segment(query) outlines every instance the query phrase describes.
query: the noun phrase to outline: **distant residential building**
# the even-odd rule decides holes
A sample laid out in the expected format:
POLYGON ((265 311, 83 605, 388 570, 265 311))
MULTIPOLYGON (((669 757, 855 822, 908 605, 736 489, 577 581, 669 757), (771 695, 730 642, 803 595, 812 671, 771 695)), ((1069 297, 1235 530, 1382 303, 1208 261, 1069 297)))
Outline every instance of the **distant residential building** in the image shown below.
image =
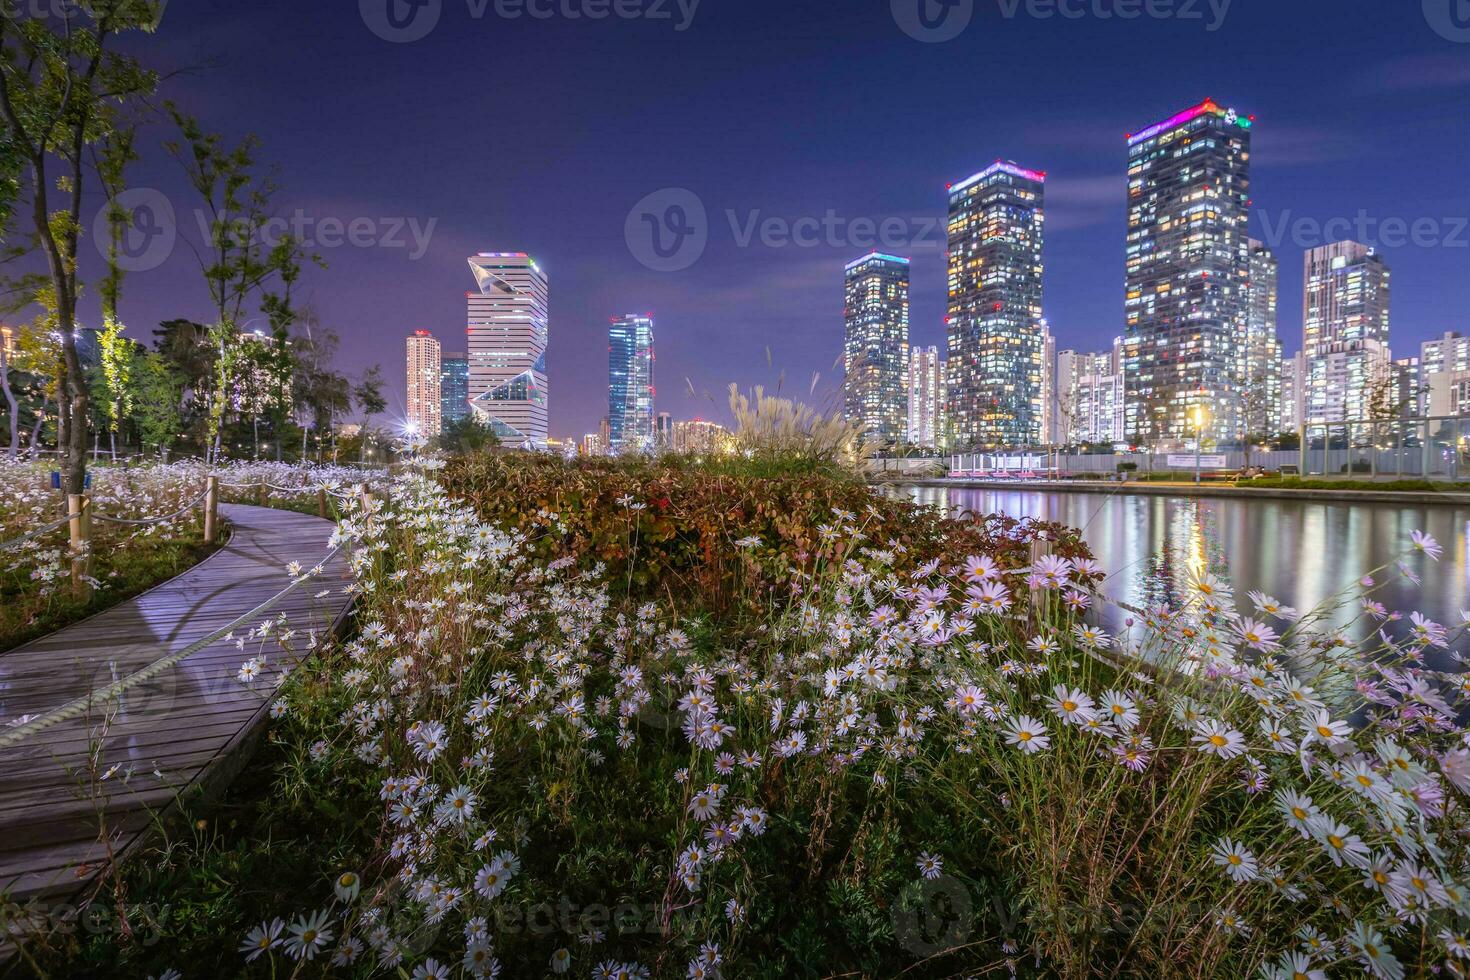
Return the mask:
POLYGON ((612 319, 609 331, 609 414, 611 451, 615 453, 653 451, 655 438, 654 338, 652 317, 630 314, 612 319))
POLYGON ((440 435, 442 398, 441 379, 441 345, 428 330, 419 330, 407 338, 406 365, 407 391, 407 420, 411 433, 425 438, 440 435))
POLYGON ((17 330, 13 327, 6 325, 0 325, 0 349, 8 360, 12 359, 19 354, 17 330))
POLYGON ((1043 239, 1045 174, 1007 162, 999 162, 949 188, 948 216, 947 420, 955 449, 1036 445, 1042 440, 1044 424, 1043 377, 1045 346, 1042 322, 1043 239))
POLYGON ((1448 331, 1438 338, 1421 344, 1419 360, 1422 374, 1425 378, 1431 375, 1446 371, 1461 371, 1470 370, 1470 337, 1466 337, 1457 332, 1448 331))
POLYGON ((945 399, 944 363, 936 346, 911 349, 908 376, 907 441, 912 445, 924 448, 943 448, 944 430, 943 412, 945 399))
POLYGON ((670 412, 659 412, 656 417, 655 426, 655 446, 660 449, 672 449, 673 429, 673 420, 670 412))
POLYGON ((1066 349, 1057 354, 1055 373, 1056 396, 1053 405, 1054 443, 1058 445, 1115 444, 1126 441, 1125 418, 1125 389, 1123 372, 1123 338, 1115 339, 1113 350, 1099 353, 1079 353, 1066 349))
POLYGON ((1128 211, 1125 316, 1126 429, 1139 444, 1174 446, 1193 445, 1201 412, 1208 436, 1223 440, 1238 437, 1243 429, 1250 250, 1248 232, 1252 119, 1208 100, 1128 137, 1128 211))
POLYGON ((1304 260, 1303 349, 1307 359, 1306 419, 1312 423, 1367 419, 1382 407, 1372 403, 1384 401, 1383 386, 1391 383, 1391 354, 1389 346, 1390 271, 1372 246, 1346 241, 1308 250, 1304 260))
POLYGON ((582 456, 591 457, 599 456, 604 454, 604 447, 602 443, 600 433, 588 433, 583 436, 580 446, 580 453, 582 456))
POLYGON ((523 252, 481 253, 468 260, 479 290, 467 294, 468 321, 469 397, 473 411, 490 425, 502 442, 513 446, 543 446, 548 438, 548 387, 546 357, 549 334, 548 278, 537 262, 523 252))
POLYGON ((471 414, 469 402, 469 365, 468 356, 463 353, 441 354, 441 422, 445 425, 462 420, 471 414))
POLYGON ((905 439, 907 426, 907 376, 909 357, 909 259, 873 252, 846 265, 844 273, 844 415, 850 422, 864 426, 867 438, 889 446, 905 439))
POLYGON ((1424 387, 1420 370, 1420 361, 1418 357, 1396 358, 1392 365, 1393 388, 1391 394, 1392 403, 1400 417, 1418 417, 1425 414, 1428 402, 1427 393, 1424 387))
POLYGON ((1277 431, 1284 433, 1298 433, 1304 424, 1306 416, 1306 360, 1304 355, 1300 353, 1290 358, 1286 358, 1281 361, 1282 395, 1278 427, 1277 431))
POLYGON ((1470 416, 1470 369, 1441 371, 1429 376, 1428 381, 1426 416, 1470 416))
POLYGON ((1244 385, 1244 427, 1247 434, 1272 436, 1276 433, 1282 409, 1281 344, 1279 333, 1279 267, 1274 255, 1261 241, 1249 240, 1249 280, 1247 286, 1247 326, 1244 385))
POLYGON ((1043 358, 1042 363, 1041 404, 1042 408, 1042 423, 1041 442, 1046 445, 1055 445, 1058 441, 1057 414, 1054 408, 1058 398, 1057 357, 1056 343, 1046 320, 1041 321, 1043 358))
POLYGON ((697 419, 676 421, 673 424, 673 448, 676 453, 706 453, 718 450, 728 433, 727 429, 719 424, 697 419))

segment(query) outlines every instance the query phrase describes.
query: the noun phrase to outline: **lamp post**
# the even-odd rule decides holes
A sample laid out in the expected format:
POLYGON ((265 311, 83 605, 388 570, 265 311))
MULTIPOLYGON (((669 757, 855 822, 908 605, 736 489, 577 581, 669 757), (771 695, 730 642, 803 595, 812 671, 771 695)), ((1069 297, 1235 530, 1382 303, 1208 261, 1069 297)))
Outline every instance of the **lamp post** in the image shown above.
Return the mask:
POLYGON ((1192 412, 1192 416, 1196 430, 1196 462, 1194 483, 1198 487, 1202 482, 1201 464, 1202 442, 1203 430, 1206 419, 1205 408, 1201 405, 1195 407, 1192 412))

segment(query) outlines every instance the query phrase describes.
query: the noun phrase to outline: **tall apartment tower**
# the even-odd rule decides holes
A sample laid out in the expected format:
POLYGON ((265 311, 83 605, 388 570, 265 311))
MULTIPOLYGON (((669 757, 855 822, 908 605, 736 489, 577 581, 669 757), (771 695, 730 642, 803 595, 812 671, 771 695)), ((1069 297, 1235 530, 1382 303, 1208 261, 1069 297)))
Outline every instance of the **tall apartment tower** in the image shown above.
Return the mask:
POLYGON ((428 437, 438 436, 441 431, 441 345, 428 330, 418 330, 406 339, 407 421, 413 434, 428 437))
POLYGON ((479 417, 490 425, 504 443, 515 446, 544 446, 548 438, 548 387, 546 368, 549 322, 548 282, 544 271, 525 253, 481 253, 468 260, 479 290, 468 293, 469 402, 479 417))
POLYGON ((948 251, 947 408, 955 449, 1035 445, 1042 441, 1045 427, 1043 393, 1045 347, 1042 305, 1044 198, 1045 174, 1001 161, 948 189, 948 251))
POLYGON ((444 425, 459 421, 470 415, 468 359, 465 353, 446 353, 441 356, 441 420, 444 425))
POLYGON ((1279 334, 1279 266, 1273 253, 1262 242, 1250 240, 1249 279, 1247 287, 1247 339, 1244 398, 1244 423, 1246 434, 1274 435, 1278 432, 1282 408, 1282 347, 1279 334))
POLYGON ((1306 422, 1317 423, 1367 419, 1386 410, 1392 380, 1391 355, 1389 346, 1390 270, 1372 247, 1346 240, 1307 251, 1304 261, 1303 350, 1306 360, 1306 422))
POLYGON ((1128 137, 1128 218, 1125 313, 1125 424, 1131 437, 1140 444, 1180 445, 1194 441, 1201 417, 1209 436, 1228 439, 1243 434, 1248 325, 1250 161, 1252 119, 1208 100, 1128 137))
POLYGON ((912 445, 925 448, 944 448, 944 416, 945 393, 944 365, 937 346, 911 349, 908 376, 908 396, 907 441, 912 445))
POLYGON ((649 452, 655 448, 654 372, 653 321, 651 317, 630 314, 612 319, 609 331, 609 413, 610 451, 614 453, 649 452))
POLYGON ((845 267, 844 350, 844 413, 848 420, 865 427, 868 438, 892 446, 906 437, 909 351, 909 314, 910 264, 908 259, 874 252, 853 261, 845 267))

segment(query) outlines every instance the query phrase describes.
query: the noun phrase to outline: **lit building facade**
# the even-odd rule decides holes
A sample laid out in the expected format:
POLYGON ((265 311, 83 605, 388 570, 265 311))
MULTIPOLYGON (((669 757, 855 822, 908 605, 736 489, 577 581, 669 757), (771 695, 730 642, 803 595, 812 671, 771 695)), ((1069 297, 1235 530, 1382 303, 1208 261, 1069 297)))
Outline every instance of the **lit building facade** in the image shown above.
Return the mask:
POLYGON ((656 417, 655 424, 655 444, 658 449, 672 449, 673 433, 673 420, 670 412, 659 412, 656 417))
POLYGON ((673 422, 673 448, 676 453, 704 453, 718 451, 729 431, 719 424, 696 418, 692 420, 682 420, 673 422))
POLYGON ((420 330, 408 337, 406 346, 407 420, 411 433, 425 437, 435 437, 441 433, 441 344, 429 331, 420 330))
POLYGON ((1470 337, 1463 336, 1457 332, 1448 331, 1438 338, 1421 344, 1419 361, 1422 375, 1426 379, 1431 375, 1447 371, 1470 371, 1470 337))
POLYGON ((1270 436, 1277 433, 1282 409, 1281 344, 1279 332, 1279 266, 1273 253, 1261 242, 1250 240, 1249 277, 1247 288, 1247 329, 1243 424, 1248 435, 1270 436))
POLYGON ((1303 348, 1307 361, 1306 419, 1312 423, 1368 419, 1385 411, 1383 386, 1391 383, 1391 353, 1389 347, 1390 270, 1372 247, 1354 242, 1340 242, 1307 251, 1304 261, 1303 348))
POLYGON ((468 417, 471 412, 469 404, 469 364, 467 355, 463 353, 450 353, 441 355, 441 420, 444 426, 468 417))
POLYGON ((614 453, 653 451, 655 439, 654 337, 652 317, 631 314, 613 319, 609 331, 609 450, 614 453))
POLYGON ((947 424, 956 450, 1039 444, 1044 432, 1043 382, 1045 346, 1042 312, 1044 201, 1045 174, 1007 162, 999 162, 949 188, 948 223, 947 424))
POLYGON ((872 252, 845 267, 844 414, 850 422, 864 426, 867 438, 890 446, 906 437, 909 348, 909 312, 910 266, 909 259, 872 252))
POLYGON ((472 408, 508 446, 542 446, 547 442, 549 397, 546 364, 549 329, 548 280, 542 268, 525 253, 482 253, 468 260, 479 290, 467 294, 468 311, 469 402, 472 408))
POLYGON ((1117 338, 1112 351, 1096 353, 1080 353, 1069 350, 1060 351, 1055 360, 1055 396, 1052 415, 1055 445, 1116 444, 1125 441, 1124 403, 1125 389, 1122 367, 1122 338, 1117 338))
POLYGON ((908 404, 906 441, 912 445, 924 448, 944 448, 944 417, 945 391, 944 362, 937 347, 911 348, 908 375, 908 404))
POLYGON ((1278 431, 1288 433, 1298 433, 1306 420, 1306 357, 1299 353, 1293 357, 1282 359, 1281 364, 1282 394, 1278 431))
POLYGON ((1200 419, 1215 439, 1237 438, 1243 431, 1248 320, 1247 303, 1250 264, 1248 227, 1252 119, 1209 100, 1128 137, 1128 217, 1124 346, 1126 385, 1125 424, 1131 440, 1144 445, 1180 446, 1194 443, 1200 419))

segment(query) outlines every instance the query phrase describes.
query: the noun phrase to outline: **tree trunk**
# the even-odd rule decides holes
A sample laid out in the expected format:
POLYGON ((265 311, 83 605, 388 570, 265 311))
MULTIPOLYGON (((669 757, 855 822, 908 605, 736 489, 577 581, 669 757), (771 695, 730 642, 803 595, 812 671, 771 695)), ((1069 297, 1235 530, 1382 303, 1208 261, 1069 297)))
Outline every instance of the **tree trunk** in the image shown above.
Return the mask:
POLYGON ((2 389, 8 405, 10 425, 10 439, 8 451, 9 458, 13 461, 18 458, 20 440, 19 403, 13 392, 9 377, 9 361, 8 354, 0 347, 0 389, 2 389))

